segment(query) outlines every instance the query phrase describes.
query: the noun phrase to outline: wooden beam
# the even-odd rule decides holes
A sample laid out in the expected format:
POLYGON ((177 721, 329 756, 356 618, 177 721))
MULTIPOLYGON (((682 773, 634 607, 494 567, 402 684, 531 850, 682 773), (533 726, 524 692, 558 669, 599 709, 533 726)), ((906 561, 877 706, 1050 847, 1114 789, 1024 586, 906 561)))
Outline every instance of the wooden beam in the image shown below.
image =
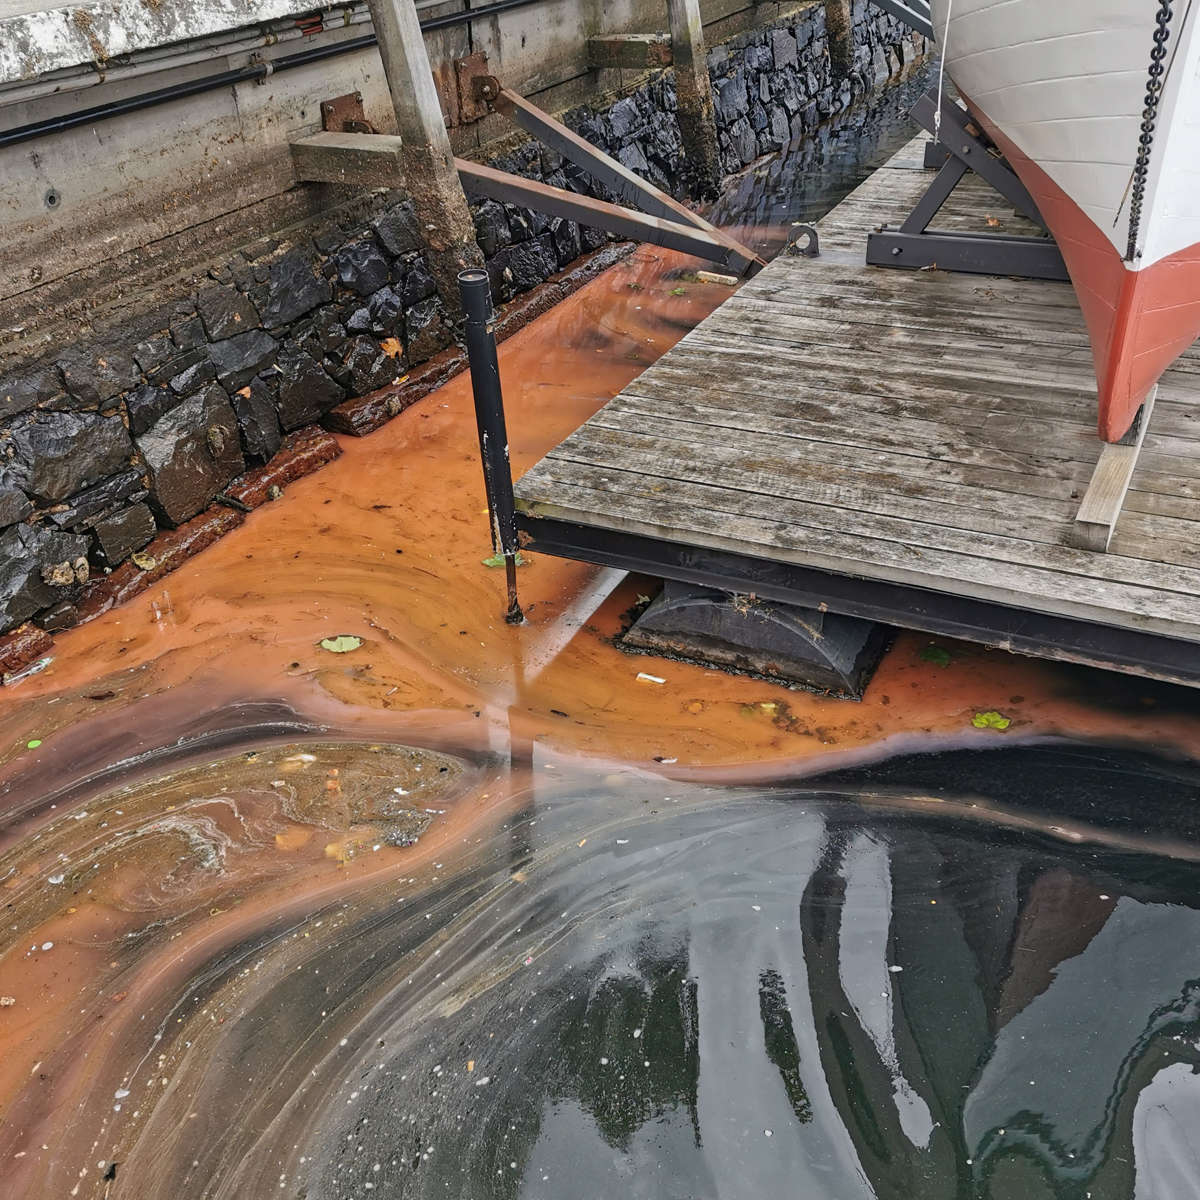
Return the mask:
POLYGON ((1072 528, 1068 531, 1068 542, 1075 547, 1103 552, 1107 551, 1136 467, 1158 390, 1156 385, 1139 411, 1129 432, 1119 443, 1104 443, 1072 528))
POLYGON ((825 22, 829 49, 830 63, 834 79, 839 80, 846 78, 852 73, 854 66, 854 52, 853 21, 850 0, 824 0, 825 22))
POLYGON ((324 132, 292 140, 290 145, 296 178, 300 181, 342 184, 372 188, 380 187, 403 188, 405 182, 401 160, 402 152, 401 138, 391 135, 324 132))
POLYGON ((668 0, 671 41, 678 104, 677 113, 685 154, 685 168, 691 176, 690 182, 696 195, 715 195, 719 190, 723 175, 717 137, 715 114, 699 0, 668 0))
POLYGON ((415 5, 413 0, 368 0, 400 135, 403 172, 425 246, 425 258, 443 303, 453 315, 462 312, 456 277, 461 269, 483 266, 483 258, 475 239, 475 228, 457 172, 415 5))
POLYGON ((588 42, 588 56, 590 66, 595 69, 626 69, 643 71, 669 67, 672 63, 672 51, 670 39, 666 34, 655 33, 651 34, 618 34, 589 37, 588 42))

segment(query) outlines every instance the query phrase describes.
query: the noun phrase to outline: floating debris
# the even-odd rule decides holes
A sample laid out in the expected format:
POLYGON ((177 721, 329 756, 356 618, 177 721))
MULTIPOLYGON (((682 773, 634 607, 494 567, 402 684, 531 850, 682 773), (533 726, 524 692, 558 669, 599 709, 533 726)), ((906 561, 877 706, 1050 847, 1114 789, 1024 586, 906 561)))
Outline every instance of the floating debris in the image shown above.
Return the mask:
POLYGON ((984 729, 989 728, 1001 731, 1006 730, 1011 724, 1011 719, 994 710, 977 712, 972 719, 972 725, 976 728, 984 729))
POLYGON ((354 635, 338 635, 322 639, 319 644, 321 648, 333 653, 347 653, 360 648, 363 644, 363 639, 354 635))

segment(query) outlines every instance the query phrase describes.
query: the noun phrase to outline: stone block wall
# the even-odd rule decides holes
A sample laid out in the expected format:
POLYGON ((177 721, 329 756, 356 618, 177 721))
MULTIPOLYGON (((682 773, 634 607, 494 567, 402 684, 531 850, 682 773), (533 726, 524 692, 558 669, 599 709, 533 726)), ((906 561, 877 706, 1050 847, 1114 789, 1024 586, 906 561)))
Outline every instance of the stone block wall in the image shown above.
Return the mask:
MULTIPOLYGON (((0 633, 30 620, 53 631, 79 619, 74 600, 89 576, 110 571, 145 547, 159 530, 176 528, 207 508, 248 468, 272 460, 286 434, 323 421, 342 402, 385 387, 454 340, 422 255, 411 206, 394 194, 377 196, 347 216, 256 243, 191 280, 174 301, 105 328, 99 319, 87 339, 39 359, 0 363, 0 633)), ((925 53, 925 43, 863 0, 855 0, 856 63, 848 79, 832 79, 820 4, 712 50, 710 58, 723 163, 730 173, 804 135, 925 53)), ((473 206, 478 237, 498 304, 529 290, 607 238, 567 221, 487 200, 473 206)), ((574 110, 566 119, 582 135, 661 187, 676 190, 683 171, 673 78, 668 70, 602 111, 574 110)), ((494 162, 498 166, 557 186, 604 196, 604 190, 532 141, 494 162)))

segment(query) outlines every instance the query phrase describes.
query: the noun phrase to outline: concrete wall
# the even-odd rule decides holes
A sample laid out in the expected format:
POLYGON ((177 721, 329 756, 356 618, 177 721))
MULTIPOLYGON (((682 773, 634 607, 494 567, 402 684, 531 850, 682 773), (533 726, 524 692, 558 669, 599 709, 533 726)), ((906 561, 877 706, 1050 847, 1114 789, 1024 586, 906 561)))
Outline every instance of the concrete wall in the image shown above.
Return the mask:
MULTIPOLYGON (((233 212, 249 237, 337 201, 327 189, 293 188, 288 138, 320 128, 320 100, 360 90, 369 119, 384 132, 392 127, 391 109, 377 52, 370 48, 307 67, 0 149, 0 255, 8 268, 0 276, 0 300, 10 300, 12 321, 29 332, 71 295, 105 289, 104 275, 77 274, 151 243, 178 236, 169 258, 183 266, 198 260, 210 243, 203 226, 233 212), (71 286, 43 292, 41 285, 78 276, 71 286)), ((362 1, 323 10, 324 31, 298 40, 294 14, 305 6, 295 0, 276 0, 266 7, 239 0, 205 0, 151 5, 142 0, 119 1, 22 19, 28 41, 40 27, 40 53, 15 54, 14 18, 0 24, 0 41, 18 61, 0 76, 0 130, 55 118, 180 82, 246 66, 256 54, 269 61, 309 46, 347 40, 371 32, 362 1), (105 56, 102 68, 69 65, 93 44, 105 56), (262 16, 285 14, 230 33, 230 27, 263 8, 262 16), (167 28, 195 39, 155 50, 167 28), (57 72, 37 78, 16 69, 58 63, 57 72), (65 12, 85 13, 86 20, 61 24, 65 12), (162 15, 188 13, 176 27, 162 15), (118 37, 121 13, 128 30, 118 37)), ((492 68, 512 86, 554 112, 584 102, 597 103, 636 82, 629 72, 588 70, 586 40, 590 33, 664 29, 665 0, 545 0, 535 4, 426 35, 431 61, 447 95, 452 89, 452 61, 477 50, 487 51, 492 68)), ((744 0, 704 0, 713 38, 756 17, 767 20, 782 5, 747 5, 744 0)), ((510 131, 501 117, 455 131, 456 149, 469 154, 510 131)), ((423 18, 459 10, 460 0, 420 7, 423 18)))
MULTIPOLYGON (((407 201, 396 193, 358 193, 314 212, 291 211, 292 221, 250 241, 237 213, 206 226, 208 260, 200 268, 182 268, 150 244, 123 287, 80 295, 77 272, 62 283, 75 293, 47 314, 32 336, 11 339, 20 351, 0 360, 0 632, 33 617, 48 629, 77 621, 76 599, 89 576, 111 571, 162 531, 189 522, 249 467, 273 459, 285 435, 315 423, 347 429, 342 403, 377 390, 448 345, 452 335, 422 256, 407 201)), ((829 63, 822 6, 813 6, 712 49, 709 57, 723 161, 733 171, 807 133, 925 53, 924 42, 858 0, 855 71, 836 81, 829 63)), ((503 301, 529 290, 606 238, 569 222, 487 201, 474 204, 477 233, 497 298, 503 301)), ((667 70, 610 106, 571 110, 567 123, 629 166, 669 188, 680 174, 681 150, 672 73, 667 70)), ((526 141, 496 160, 499 166, 557 185, 584 188, 587 181, 567 181, 558 156, 526 141)), ((274 119, 266 103, 257 108, 263 123, 274 119)))

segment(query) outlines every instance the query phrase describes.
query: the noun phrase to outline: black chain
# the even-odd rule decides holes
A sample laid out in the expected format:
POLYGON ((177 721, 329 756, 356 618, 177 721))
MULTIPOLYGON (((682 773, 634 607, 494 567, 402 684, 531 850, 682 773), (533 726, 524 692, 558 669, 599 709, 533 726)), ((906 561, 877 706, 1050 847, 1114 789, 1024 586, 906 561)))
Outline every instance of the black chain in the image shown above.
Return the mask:
POLYGON ((1126 261, 1132 262, 1138 255, 1137 243, 1144 197, 1159 106, 1163 92, 1167 43, 1170 38, 1170 25, 1173 15, 1172 0, 1159 0, 1144 106, 1140 128, 1139 147, 1133 174, 1130 198, 1130 214, 1126 261))

